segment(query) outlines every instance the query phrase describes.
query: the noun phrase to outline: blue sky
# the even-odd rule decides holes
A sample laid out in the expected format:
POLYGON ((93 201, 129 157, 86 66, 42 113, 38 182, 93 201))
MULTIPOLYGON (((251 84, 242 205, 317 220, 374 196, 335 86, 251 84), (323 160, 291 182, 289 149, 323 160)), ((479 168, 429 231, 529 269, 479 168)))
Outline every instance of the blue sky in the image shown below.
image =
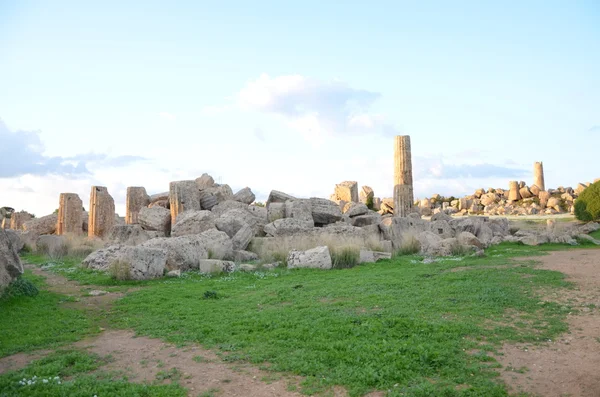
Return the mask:
POLYGON ((373 187, 379 197, 392 195, 392 137, 398 133, 412 136, 416 196, 423 197, 436 193, 460 195, 481 187, 503 187, 512 179, 531 181, 533 161, 544 161, 547 186, 570 185, 600 177, 600 168, 594 164, 600 144, 600 8, 598 1, 418 2, 301 2, 259 1, 251 2, 157 1, 133 2, 28 1, 0 1, 0 204, 27 209, 39 215, 55 210, 60 192, 76 192, 87 202, 91 184, 107 185, 123 215, 126 186, 143 185, 151 194, 167 190, 170 180, 193 179, 205 171, 236 189, 249 185, 262 200, 272 188, 303 196, 329 196, 335 183, 348 179, 373 187))

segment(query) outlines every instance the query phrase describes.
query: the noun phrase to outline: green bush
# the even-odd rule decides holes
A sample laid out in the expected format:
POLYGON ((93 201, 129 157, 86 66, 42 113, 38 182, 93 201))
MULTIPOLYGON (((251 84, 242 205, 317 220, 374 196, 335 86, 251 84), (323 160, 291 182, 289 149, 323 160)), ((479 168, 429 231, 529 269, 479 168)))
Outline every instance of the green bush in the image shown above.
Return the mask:
POLYGON ((580 194, 575 203, 575 215, 578 220, 583 221, 591 221, 600 220, 600 181, 589 186, 580 194))
POLYGON ((358 248, 346 247, 338 248, 330 247, 330 255, 332 260, 332 264, 333 268, 340 269, 347 268, 351 268, 358 265, 360 257, 360 252, 358 248))
POLYGON ((367 208, 370 210, 374 210, 374 199, 372 195, 370 195, 367 197, 366 204, 367 208))
POLYGON ((33 283, 27 279, 20 277, 18 277, 10 283, 2 295, 1 299, 7 299, 15 297, 23 296, 32 297, 38 295, 39 291, 37 287, 33 283))

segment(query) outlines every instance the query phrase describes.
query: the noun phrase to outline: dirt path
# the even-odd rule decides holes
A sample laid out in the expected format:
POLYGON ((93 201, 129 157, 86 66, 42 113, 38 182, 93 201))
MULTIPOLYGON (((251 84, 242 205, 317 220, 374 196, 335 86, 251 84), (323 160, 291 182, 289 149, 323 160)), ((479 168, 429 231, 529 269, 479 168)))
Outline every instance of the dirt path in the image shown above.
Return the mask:
MULTIPOLYGON (((302 379, 261 370, 248 364, 226 363, 213 352, 196 345, 192 345, 186 348, 179 348, 156 339, 144 337, 136 337, 134 331, 109 329, 108 325, 102 323, 101 316, 94 316, 99 319, 102 332, 98 335, 75 343, 71 347, 87 349, 102 356, 110 355, 113 359, 102 370, 115 371, 128 377, 133 382, 151 382, 166 383, 177 381, 189 390, 188 396, 197 396, 205 392, 209 392, 217 396, 280 397, 297 397, 302 395, 288 390, 289 385, 296 386, 302 379)), ((26 265, 33 273, 45 277, 50 291, 75 297, 77 301, 64 303, 96 314, 110 310, 111 304, 124 294, 104 291, 102 286, 82 286, 61 276, 43 270, 35 266, 26 265), (98 291, 101 295, 90 295, 90 291, 98 291)), ((0 373, 25 367, 30 362, 49 354, 53 350, 43 350, 30 354, 20 353, 0 359, 0 373)), ((339 391, 335 390, 334 394, 339 396, 339 391)))
POLYGON ((513 393, 522 391, 545 397, 600 397, 600 249, 551 252, 550 255, 538 258, 541 262, 540 268, 559 271, 567 275, 567 279, 576 285, 575 289, 564 291, 547 296, 547 300, 567 303, 577 311, 568 317, 569 332, 546 344, 538 345, 521 344, 517 345, 505 345, 502 351, 504 355, 497 358, 503 366, 517 369, 526 368, 523 373, 503 370, 500 374, 513 393))

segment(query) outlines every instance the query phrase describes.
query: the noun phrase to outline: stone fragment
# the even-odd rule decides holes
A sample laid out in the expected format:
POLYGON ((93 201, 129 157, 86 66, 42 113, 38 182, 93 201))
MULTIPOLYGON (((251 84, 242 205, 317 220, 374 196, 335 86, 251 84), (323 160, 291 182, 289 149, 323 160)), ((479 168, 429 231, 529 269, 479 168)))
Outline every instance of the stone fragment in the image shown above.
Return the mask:
POLYGON ((372 263, 376 262, 381 259, 391 259, 391 253, 387 252, 381 252, 366 250, 360 250, 359 263, 372 263))
POLYGON ((351 202, 353 203, 347 203, 344 207, 342 211, 344 214, 350 217, 354 217, 367 214, 369 211, 368 207, 365 204, 361 203, 357 203, 351 202))
POLYGON ((236 262, 245 262, 250 261, 257 260, 260 258, 259 257, 256 253, 244 250, 234 250, 233 253, 233 257, 236 262))
POLYGON ((174 237, 193 234, 199 234, 205 231, 215 228, 215 216, 209 211, 189 210, 179 214, 174 225, 172 225, 171 234, 174 237))
POLYGON ((185 180, 183 181, 179 181, 171 182, 169 196, 171 216, 171 224, 175 225, 178 215, 186 211, 201 211, 200 198, 200 194, 196 182, 192 180, 185 180))
POLYGON ((334 223, 342 219, 342 213, 338 205, 330 200, 319 198, 310 198, 311 204, 312 215, 315 225, 324 225, 334 223))
POLYGON ((181 271, 198 270, 200 265, 200 260, 204 259, 208 259, 208 250, 205 245, 205 241, 198 235, 189 235, 187 236, 164 238, 157 238, 149 240, 141 245, 145 247, 162 249, 167 252, 166 268, 172 270, 176 269, 181 271))
POLYGON ((304 251, 291 250, 287 259, 287 265, 288 269, 303 268, 332 269, 332 262, 328 246, 321 246, 304 251))
POLYGON ((232 238, 232 242, 233 250, 245 250, 254 236, 254 230, 249 225, 244 225, 232 238))
POLYGON ((267 208, 273 203, 284 203, 289 200, 293 200, 296 198, 295 197, 277 190, 272 190, 270 193, 266 204, 267 208))
POLYGON ((206 173, 203 173, 200 177, 195 180, 195 182, 199 190, 203 190, 209 188, 211 188, 215 186, 214 178, 206 173))
MULTIPOLYGON (((363 185, 360 190, 359 193, 359 198, 360 202, 368 206, 370 202, 374 207, 375 201, 374 192, 372 188, 368 186, 363 185)), ((376 209, 374 208, 369 208, 372 209, 376 209)))
POLYGON ((370 213, 363 215, 356 216, 351 219, 351 225, 358 227, 363 227, 371 225, 379 225, 382 219, 381 215, 375 212, 374 213, 370 213))
POLYGON ((60 235, 71 234, 79 235, 83 233, 83 205, 82 201, 76 193, 61 193, 59 199, 59 203, 58 218, 56 228, 56 234, 60 235))
POLYGON ((107 245, 123 245, 136 246, 141 244, 149 240, 150 236, 144 231, 140 225, 136 224, 134 225, 115 225, 111 230, 106 238, 108 242, 107 245))
POLYGON ((519 193, 521 197, 521 198, 525 199, 533 197, 533 195, 529 188, 526 186, 521 188, 520 187, 519 193))
POLYGON ((233 200, 236 201, 244 203, 249 205, 255 201, 255 195, 248 186, 239 191, 234 195, 233 196, 233 200))
POLYGON ((220 273, 224 272, 229 273, 236 271, 236 266, 234 262, 229 261, 225 261, 217 259, 205 259, 200 261, 200 265, 199 270, 202 273, 220 273))
POLYGON ((109 271, 112 265, 126 266, 129 271, 129 278, 136 280, 142 280, 162 277, 166 266, 167 254, 165 250, 139 246, 128 246, 114 245, 106 248, 95 251, 83 260, 82 266, 88 268, 105 271, 109 271))
POLYGON ((529 188, 532 195, 538 197, 541 190, 538 186, 534 184, 529 188))
POLYGON ((336 200, 343 200, 349 203, 352 202, 357 203, 359 200, 358 189, 358 185, 356 181, 345 181, 335 186, 335 192, 336 200))
POLYGON ((239 267, 239 271, 247 272, 251 272, 256 271, 258 267, 256 265, 248 264, 241 264, 239 267))
POLYGON ((275 221, 264 226, 264 232, 270 235, 275 237, 284 236, 288 236, 304 232, 312 228, 313 226, 305 221, 297 219, 289 218, 282 218, 275 221))
POLYGON ((470 246, 474 246, 478 248, 483 249, 484 245, 476 236, 469 232, 464 231, 466 232, 461 232, 457 235, 457 239, 460 244, 461 245, 466 247, 470 246))
POLYGON ((150 198, 146 191, 145 187, 128 187, 126 197, 126 207, 125 224, 138 224, 138 215, 141 209, 147 207, 150 203, 150 198))
POLYGON ((32 215, 24 211, 19 211, 21 212, 14 212, 11 214, 10 223, 10 229, 15 230, 23 230, 23 224, 33 218, 32 215))
POLYGON ((171 227, 171 214, 169 210, 165 208, 157 206, 154 207, 142 208, 138 215, 138 222, 144 230, 154 231, 158 231, 164 236, 169 236, 171 227))
POLYGON ((574 190, 575 194, 579 196, 587 187, 587 186, 581 183, 579 183, 574 190))
POLYGON ((511 201, 517 201, 521 199, 519 191, 520 187, 518 181, 511 181, 509 185, 509 193, 508 200, 511 201))
POLYGON ((90 197, 89 219, 88 226, 88 237, 99 237, 101 238, 108 234, 115 222, 115 207, 113 198, 108 192, 107 187, 96 186, 92 186, 90 197))
POLYGON ((548 200, 549 200, 551 196, 550 192, 546 191, 540 191, 538 195, 541 207, 544 208, 547 206, 548 200))
POLYGON ((13 241, 5 229, 0 229, 0 296, 1 296, 6 287, 16 278, 24 272, 23 266, 18 255, 18 249, 13 245, 13 241))
POLYGON ((22 226, 23 231, 29 231, 35 235, 54 234, 56 231, 58 219, 58 214, 54 213, 43 217, 38 218, 34 218, 26 222, 22 226))

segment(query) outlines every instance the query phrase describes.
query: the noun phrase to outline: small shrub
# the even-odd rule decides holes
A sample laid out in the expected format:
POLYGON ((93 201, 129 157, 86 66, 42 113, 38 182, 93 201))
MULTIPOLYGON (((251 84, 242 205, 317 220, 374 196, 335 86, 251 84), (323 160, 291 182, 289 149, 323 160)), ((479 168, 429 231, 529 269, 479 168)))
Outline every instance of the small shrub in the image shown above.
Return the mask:
POLYGON ((116 280, 131 280, 131 265, 127 262, 118 260, 111 263, 109 267, 108 271, 111 277, 116 280))
POLYGON ((360 251, 356 248, 350 247, 334 248, 330 247, 330 253, 332 261, 333 268, 340 269, 347 268, 351 268, 358 265, 360 257, 360 251))
POLYGON ((209 291, 205 291, 203 295, 203 299, 219 299, 218 293, 216 291, 208 290, 209 291))
POLYGON ((22 277, 18 277, 10 283, 4 292, 2 296, 3 299, 7 299, 15 297, 23 296, 32 297, 38 295, 39 291, 37 287, 30 281, 22 277))
POLYGON ((419 253, 421 247, 419 241, 414 234, 410 233, 403 233, 402 240, 399 248, 394 254, 394 256, 412 255, 419 253))
POLYGON ((575 202, 575 215, 578 220, 587 222, 591 221, 600 220, 600 181, 595 183, 594 183, 585 189, 579 196, 575 202))
POLYGON ((374 210, 374 200, 373 196, 368 196, 366 201, 366 205, 369 210, 374 210))
POLYGON ((265 207, 265 203, 261 202, 256 202, 252 205, 259 207, 265 207))

